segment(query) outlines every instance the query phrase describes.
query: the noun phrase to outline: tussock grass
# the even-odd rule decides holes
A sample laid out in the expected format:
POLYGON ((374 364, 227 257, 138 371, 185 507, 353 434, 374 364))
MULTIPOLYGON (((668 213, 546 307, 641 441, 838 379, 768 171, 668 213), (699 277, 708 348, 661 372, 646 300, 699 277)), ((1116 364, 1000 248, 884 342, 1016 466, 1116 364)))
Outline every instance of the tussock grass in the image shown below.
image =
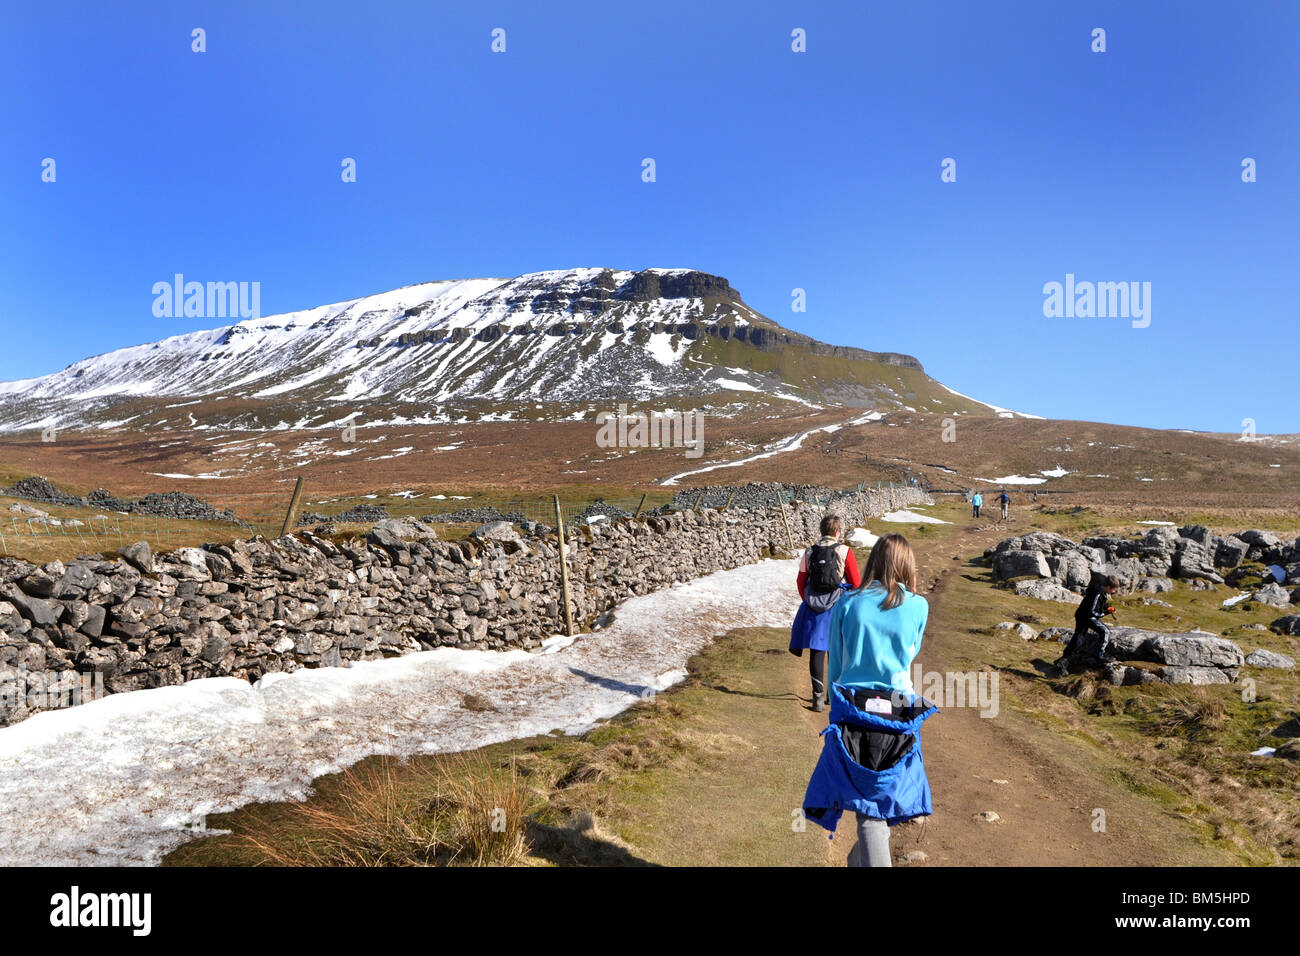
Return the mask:
POLYGON ((1201 693, 1177 693, 1156 712, 1155 723, 1166 734, 1179 734, 1191 740, 1201 739, 1224 727, 1227 717, 1226 707, 1220 699, 1201 693))
POLYGON ((536 799, 512 766, 494 767, 479 759, 460 756, 443 762, 402 763, 391 757, 377 758, 340 773, 322 793, 304 802, 289 804, 263 828, 234 830, 228 848, 234 858, 253 864, 282 866, 346 866, 513 865, 527 854, 526 824, 536 799))

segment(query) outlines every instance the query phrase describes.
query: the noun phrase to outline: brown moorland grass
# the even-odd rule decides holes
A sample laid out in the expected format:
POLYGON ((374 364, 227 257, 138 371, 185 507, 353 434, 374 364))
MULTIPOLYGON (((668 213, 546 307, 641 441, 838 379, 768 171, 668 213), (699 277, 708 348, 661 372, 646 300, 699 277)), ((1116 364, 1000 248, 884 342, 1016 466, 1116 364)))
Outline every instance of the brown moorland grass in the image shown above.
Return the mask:
MULTIPOLYGON (((639 493, 667 476, 714 463, 744 459, 777 439, 856 417, 861 410, 773 408, 706 415, 704 456, 688 460, 680 449, 610 449, 597 447, 595 420, 495 422, 451 425, 362 427, 351 444, 336 430, 294 431, 197 432, 181 429, 61 433, 57 442, 42 442, 34 435, 0 436, 0 481, 39 473, 79 493, 101 485, 122 496, 178 486, 195 494, 288 492, 298 474, 304 475, 314 494, 351 494, 381 485, 456 494, 534 489, 620 488, 639 493), (162 479, 157 474, 221 474, 212 480, 162 479)), ((734 482, 786 480, 790 475, 840 488, 864 480, 900 480, 905 469, 928 478, 936 488, 997 486, 976 481, 1014 474, 1031 475, 1060 466, 1070 473, 1038 487, 1113 509, 1249 508, 1277 514, 1300 511, 1300 442, 1238 441, 1237 436, 1137 428, 1100 423, 965 416, 956 419, 956 441, 944 441, 944 416, 892 411, 882 420, 809 435, 798 450, 709 473, 699 481, 734 482)), ((1011 487, 1021 502, 1029 488, 1011 487)))

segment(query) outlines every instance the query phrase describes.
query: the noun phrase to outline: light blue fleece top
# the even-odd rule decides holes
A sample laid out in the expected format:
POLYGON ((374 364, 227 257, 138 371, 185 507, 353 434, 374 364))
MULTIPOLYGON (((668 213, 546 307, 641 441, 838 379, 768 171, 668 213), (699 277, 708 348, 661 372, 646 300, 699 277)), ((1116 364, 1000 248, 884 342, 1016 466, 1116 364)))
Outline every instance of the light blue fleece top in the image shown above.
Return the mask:
POLYGON ((881 610, 880 604, 887 594, 877 587, 859 589, 843 596, 833 608, 829 630, 827 680, 829 684, 837 683, 855 686, 886 685, 896 690, 913 693, 910 671, 913 660, 919 651, 928 617, 928 603, 926 599, 903 588, 905 596, 901 604, 891 610, 881 610))

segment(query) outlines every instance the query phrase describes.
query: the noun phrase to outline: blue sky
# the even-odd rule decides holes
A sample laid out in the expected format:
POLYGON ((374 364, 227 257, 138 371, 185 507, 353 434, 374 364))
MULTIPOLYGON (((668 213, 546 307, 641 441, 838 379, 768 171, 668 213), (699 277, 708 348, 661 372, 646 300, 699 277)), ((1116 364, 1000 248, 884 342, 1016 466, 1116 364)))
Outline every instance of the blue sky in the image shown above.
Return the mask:
POLYGON ((1289 399, 1300 349, 1296 296, 1300 177, 1294 44, 1300 33, 1300 3, 878 3, 470 3, 50 2, 9 7, 0 49, 0 380, 47 373, 88 355, 215 324, 152 316, 152 284, 180 272, 192 279, 260 281, 262 314, 299 309, 427 280, 584 266, 696 268, 726 276, 751 305, 785 325, 833 343, 915 354, 939 381, 989 402, 1053 417, 1233 431, 1249 416, 1261 432, 1300 431, 1300 403, 1289 399), (1123 318, 1044 318, 1044 282, 1078 280, 1151 282, 1151 325, 1140 330, 1123 318), (358 182, 340 182, 342 158, 357 159, 358 182), (507 53, 490 53, 492 28, 506 29, 507 53), (207 30, 207 53, 190 52, 192 28, 207 30), (939 181, 944 157, 957 159, 957 182, 939 181), (1242 158, 1257 160, 1258 182, 1241 182, 1242 158), (57 160, 57 183, 40 182, 43 158, 57 160), (657 183, 641 182, 642 158, 657 160, 657 183), (790 51, 793 28, 807 30, 807 53, 790 51), (1093 28, 1106 29, 1107 52, 1090 52, 1093 28), (791 312, 793 288, 806 289, 807 312, 791 312))

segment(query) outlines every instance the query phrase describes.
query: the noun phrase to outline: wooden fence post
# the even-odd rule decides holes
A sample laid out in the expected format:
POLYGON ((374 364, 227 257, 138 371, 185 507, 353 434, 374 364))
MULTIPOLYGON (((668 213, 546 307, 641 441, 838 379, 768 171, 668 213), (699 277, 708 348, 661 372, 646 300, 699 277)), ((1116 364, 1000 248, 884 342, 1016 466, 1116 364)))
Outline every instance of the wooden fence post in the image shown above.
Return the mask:
POLYGON ((774 486, 774 493, 776 494, 783 524, 787 533, 789 549, 793 555, 795 549, 790 528, 786 514, 784 500, 778 486, 774 486))
POLYGON ((559 547, 562 594, 566 635, 573 636, 574 630, 570 600, 571 593, 570 589, 567 546, 564 531, 564 522, 560 502, 558 495, 554 495, 554 503, 559 547))
POLYGON ((299 506, 303 485, 303 477, 299 476, 296 482, 287 513, 286 513, 282 529, 280 535, 282 537, 289 534, 293 529, 299 506))
POLYGON ((645 501, 648 493, 643 493, 634 515, 633 518, 638 518, 644 506, 645 501))
POLYGON ((730 509, 734 498, 735 490, 734 492, 734 488, 729 495, 726 503, 723 508, 724 511, 730 509))

